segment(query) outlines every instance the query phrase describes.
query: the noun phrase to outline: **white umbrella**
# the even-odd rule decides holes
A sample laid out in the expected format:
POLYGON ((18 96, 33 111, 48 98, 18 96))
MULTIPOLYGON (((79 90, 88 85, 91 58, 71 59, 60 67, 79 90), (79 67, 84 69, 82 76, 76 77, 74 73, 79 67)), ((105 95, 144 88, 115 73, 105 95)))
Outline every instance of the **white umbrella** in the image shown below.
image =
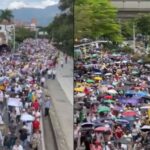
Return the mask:
POLYGON ((20 102, 20 98, 9 98, 7 103, 9 107, 10 106, 17 107, 21 107, 22 105, 21 100, 20 102))
POLYGON ((112 73, 107 73, 104 75, 108 76, 112 75, 112 73))
POLYGON ((31 115, 27 113, 25 113, 21 115, 21 121, 34 121, 35 118, 31 115))
POLYGON ((112 94, 117 94, 117 91, 113 89, 109 90, 108 89, 107 93, 112 94))
POLYGON ((87 94, 83 93, 79 93, 75 96, 79 98, 86 96, 85 95, 87 94))
POLYGON ((141 127, 141 130, 147 132, 145 131, 150 131, 150 126, 148 125, 143 125, 145 126, 141 127))
POLYGON ((143 106, 139 108, 141 109, 150 109, 150 105, 146 105, 148 106, 143 106))

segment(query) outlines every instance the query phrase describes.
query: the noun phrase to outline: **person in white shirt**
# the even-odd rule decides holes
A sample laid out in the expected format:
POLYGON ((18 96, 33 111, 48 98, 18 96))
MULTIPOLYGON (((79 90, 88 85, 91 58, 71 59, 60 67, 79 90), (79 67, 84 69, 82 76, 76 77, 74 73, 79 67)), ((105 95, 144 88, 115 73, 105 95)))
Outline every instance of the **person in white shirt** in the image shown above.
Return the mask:
POLYGON ((53 69, 52 72, 52 79, 55 79, 56 77, 56 69, 53 69))
POLYGON ((13 146, 12 150, 23 150, 23 147, 18 140, 17 140, 15 145, 13 146))
POLYGON ((45 83, 45 77, 42 77, 41 80, 41 86, 44 87, 45 83))
POLYGON ((47 73, 48 75, 48 79, 51 79, 52 75, 52 70, 50 68, 47 73))

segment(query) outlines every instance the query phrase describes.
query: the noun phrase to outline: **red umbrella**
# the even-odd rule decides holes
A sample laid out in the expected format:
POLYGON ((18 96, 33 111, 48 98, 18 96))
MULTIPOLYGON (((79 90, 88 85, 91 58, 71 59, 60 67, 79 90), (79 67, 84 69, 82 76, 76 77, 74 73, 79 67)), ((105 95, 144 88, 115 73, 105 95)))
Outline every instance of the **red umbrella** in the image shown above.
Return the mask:
POLYGON ((98 132, 103 132, 110 131, 110 128, 106 127, 99 127, 95 128, 95 131, 98 132))
POLYGON ((110 95, 108 95, 103 98, 107 99, 111 99, 114 98, 110 95))
POLYGON ((122 116, 123 114, 123 116, 132 117, 137 115, 138 114, 134 111, 125 111, 127 112, 123 112, 122 116))

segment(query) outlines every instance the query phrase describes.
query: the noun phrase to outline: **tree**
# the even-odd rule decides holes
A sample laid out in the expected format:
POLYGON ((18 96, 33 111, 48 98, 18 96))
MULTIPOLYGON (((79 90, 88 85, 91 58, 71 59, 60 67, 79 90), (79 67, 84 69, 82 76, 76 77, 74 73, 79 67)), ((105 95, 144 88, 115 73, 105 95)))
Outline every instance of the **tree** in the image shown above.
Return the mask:
POLYGON ((76 0, 75 3, 75 8, 74 12, 75 18, 75 40, 76 38, 78 39, 86 37, 97 38, 101 37, 105 37, 113 41, 120 42, 122 39, 120 31, 120 26, 116 19, 117 10, 111 4, 108 0, 87 0, 83 1, 79 0, 76 0))
POLYGON ((121 34, 122 34, 124 38, 128 39, 132 37, 133 37, 133 25, 134 21, 132 20, 124 20, 126 21, 122 21, 121 24, 121 34))
POLYGON ((1 23, 3 20, 9 21, 7 22, 10 23, 14 17, 11 10, 5 9, 7 10, 1 10, 0 19, 1 23))
POLYGON ((35 36, 35 32, 34 31, 30 31, 30 30, 23 27, 19 27, 17 28, 16 29, 16 42, 20 43, 24 41, 22 40, 25 40, 27 38, 34 38, 35 36))
POLYGON ((62 12, 61 14, 56 16, 51 24, 50 23, 46 29, 49 34, 49 38, 55 42, 57 42, 57 47, 64 52, 70 55, 73 55, 73 21, 73 1, 71 0, 60 0, 59 7, 62 12))
POLYGON ((136 18, 136 21, 137 27, 139 30, 141 34, 146 35, 150 35, 150 14, 143 14, 145 15, 141 15, 136 18))

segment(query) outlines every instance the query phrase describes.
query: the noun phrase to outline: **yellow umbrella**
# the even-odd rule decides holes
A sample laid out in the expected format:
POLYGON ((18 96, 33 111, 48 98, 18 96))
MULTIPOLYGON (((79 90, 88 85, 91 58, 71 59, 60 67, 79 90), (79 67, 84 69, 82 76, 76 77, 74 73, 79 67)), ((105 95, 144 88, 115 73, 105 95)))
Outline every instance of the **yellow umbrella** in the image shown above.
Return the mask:
POLYGON ((102 78, 97 76, 98 77, 94 77, 94 80, 102 80, 102 78))
POLYGON ((74 88, 74 91, 77 92, 83 92, 85 88, 83 87, 77 87, 79 88, 74 88))

